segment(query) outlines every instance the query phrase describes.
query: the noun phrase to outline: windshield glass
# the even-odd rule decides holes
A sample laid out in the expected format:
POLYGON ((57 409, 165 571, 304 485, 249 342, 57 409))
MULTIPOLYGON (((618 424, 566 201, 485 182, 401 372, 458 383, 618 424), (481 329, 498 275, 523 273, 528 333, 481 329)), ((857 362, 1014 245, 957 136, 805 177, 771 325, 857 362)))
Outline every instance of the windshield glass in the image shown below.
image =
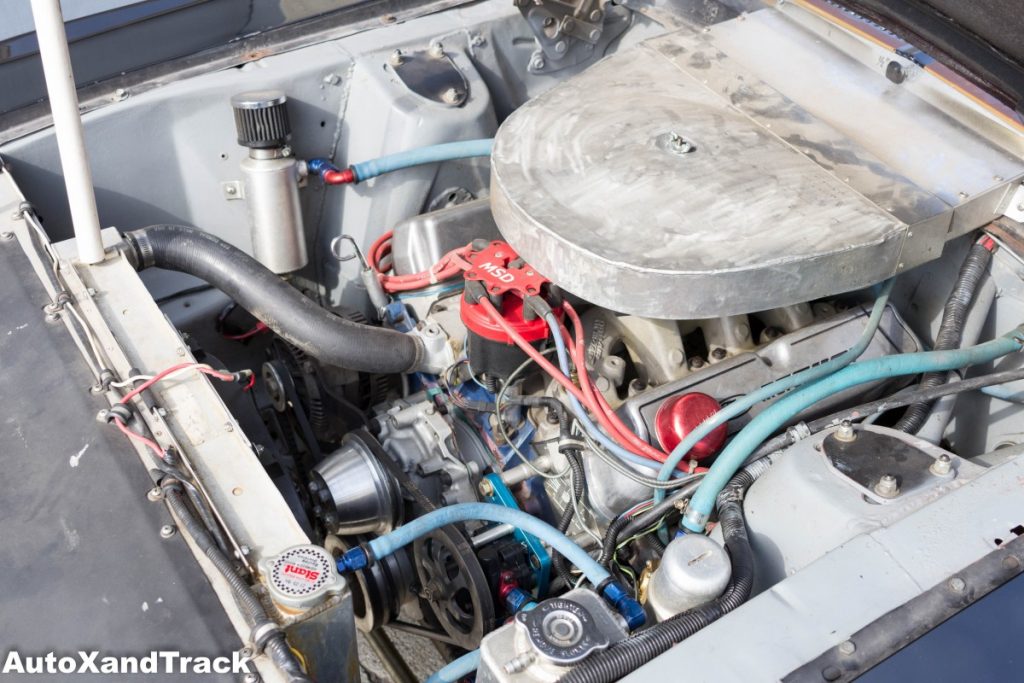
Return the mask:
MULTIPOLYGON (((356 4, 361 0, 61 0, 75 73, 79 87, 144 67, 219 46, 240 38, 356 4)), ((25 1, 4 3, 4 16, 0 24, 0 85, 0 114, 40 101, 46 96, 30 4, 25 1)))

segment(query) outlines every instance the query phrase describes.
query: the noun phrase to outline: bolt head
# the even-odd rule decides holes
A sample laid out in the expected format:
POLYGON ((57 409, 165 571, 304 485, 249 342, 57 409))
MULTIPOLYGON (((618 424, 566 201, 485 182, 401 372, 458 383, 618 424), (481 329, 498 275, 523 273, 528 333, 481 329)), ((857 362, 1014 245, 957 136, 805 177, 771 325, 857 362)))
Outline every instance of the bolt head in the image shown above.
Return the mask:
POLYGON ((954 577, 949 580, 948 584, 951 590, 959 593, 964 591, 966 587, 966 583, 962 578, 958 577, 954 577))
POLYGON ((948 454, 943 454, 930 465, 929 470, 933 475, 940 476, 946 476, 952 473, 952 466, 951 459, 948 454))
POLYGON ((491 481, 485 479, 480 482, 479 487, 480 494, 486 497, 491 497, 494 493, 494 487, 491 481))
POLYGON ((323 77, 323 83, 327 85, 337 85, 341 82, 341 78, 338 74, 334 73, 329 73, 323 77))
POLYGON ((436 43, 431 44, 428 50, 429 57, 436 59, 440 59, 445 56, 445 52, 443 44, 439 42, 434 42, 436 43))
POLYGON ((711 353, 711 357, 716 360, 721 360, 725 358, 727 354, 727 352, 724 348, 720 347, 715 347, 711 353))
POLYGON ((158 487, 152 487, 147 493, 147 499, 152 502, 156 502, 162 500, 164 496, 162 489, 158 487))
POLYGON ((243 678, 244 683, 259 683, 260 677, 258 673, 249 672, 244 675, 243 678))
POLYGON ((397 67, 402 65, 404 61, 404 55, 400 49, 396 49, 391 53, 389 57, 388 62, 392 67, 397 67))
POLYGON ((174 525, 167 524, 162 526, 159 533, 162 539, 168 539, 172 537, 176 534, 177 530, 174 525))
POLYGON ((847 420, 843 420, 834 434, 836 440, 844 442, 852 442, 856 440, 857 436, 856 432, 851 421, 847 420))
POLYGON ((874 488, 875 493, 884 498, 894 498, 899 495, 899 486, 898 479, 894 476, 890 474, 886 474, 881 477, 874 488))
POLYGON ((856 650, 856 645, 851 641, 847 640, 840 644, 838 647, 839 652, 844 655, 852 655, 856 650))

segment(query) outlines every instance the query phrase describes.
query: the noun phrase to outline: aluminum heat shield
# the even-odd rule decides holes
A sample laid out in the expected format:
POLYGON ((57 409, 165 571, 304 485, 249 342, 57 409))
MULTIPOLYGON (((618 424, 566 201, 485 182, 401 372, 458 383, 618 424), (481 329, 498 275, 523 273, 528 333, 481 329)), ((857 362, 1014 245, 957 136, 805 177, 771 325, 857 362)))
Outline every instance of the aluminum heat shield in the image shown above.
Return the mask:
POLYGON ((712 26, 704 32, 676 31, 612 56, 519 108, 500 127, 492 157, 492 209, 501 234, 531 265, 569 291, 602 306, 629 314, 672 319, 693 319, 763 310, 857 289, 939 256, 945 240, 980 226, 1001 212, 1010 179, 1022 173, 1020 134, 976 111, 949 87, 938 96, 934 77, 907 61, 857 37, 824 29, 821 19, 781 2, 779 9, 767 9, 712 26), (906 80, 900 85, 886 78, 887 60, 898 62, 906 80))

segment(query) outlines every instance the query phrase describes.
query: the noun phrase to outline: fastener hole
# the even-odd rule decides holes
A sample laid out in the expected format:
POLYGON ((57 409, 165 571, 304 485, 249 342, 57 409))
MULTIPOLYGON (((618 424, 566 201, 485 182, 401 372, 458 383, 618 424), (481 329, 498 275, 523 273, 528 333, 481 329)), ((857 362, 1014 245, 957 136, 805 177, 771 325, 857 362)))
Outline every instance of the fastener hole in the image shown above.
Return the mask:
POLYGON ((320 125, 321 128, 324 128, 326 125, 326 121, 322 120, 319 125, 320 125))
MULTIPOLYGON (((1019 537, 1024 535, 1024 525, 1019 524, 1009 530, 1014 536, 1019 537)), ((995 546, 998 547, 1007 542, 1001 538, 995 538, 994 541, 995 546)))

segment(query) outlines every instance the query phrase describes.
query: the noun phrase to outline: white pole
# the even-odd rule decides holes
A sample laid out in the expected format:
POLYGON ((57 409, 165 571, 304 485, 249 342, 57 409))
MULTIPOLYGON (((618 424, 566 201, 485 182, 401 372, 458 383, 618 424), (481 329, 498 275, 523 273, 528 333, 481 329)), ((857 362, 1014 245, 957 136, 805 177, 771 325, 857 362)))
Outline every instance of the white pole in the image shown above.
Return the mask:
POLYGON ((86 154, 76 88, 72 70, 66 34, 59 0, 30 0, 63 172, 80 261, 89 264, 103 261, 104 253, 91 173, 86 154))

